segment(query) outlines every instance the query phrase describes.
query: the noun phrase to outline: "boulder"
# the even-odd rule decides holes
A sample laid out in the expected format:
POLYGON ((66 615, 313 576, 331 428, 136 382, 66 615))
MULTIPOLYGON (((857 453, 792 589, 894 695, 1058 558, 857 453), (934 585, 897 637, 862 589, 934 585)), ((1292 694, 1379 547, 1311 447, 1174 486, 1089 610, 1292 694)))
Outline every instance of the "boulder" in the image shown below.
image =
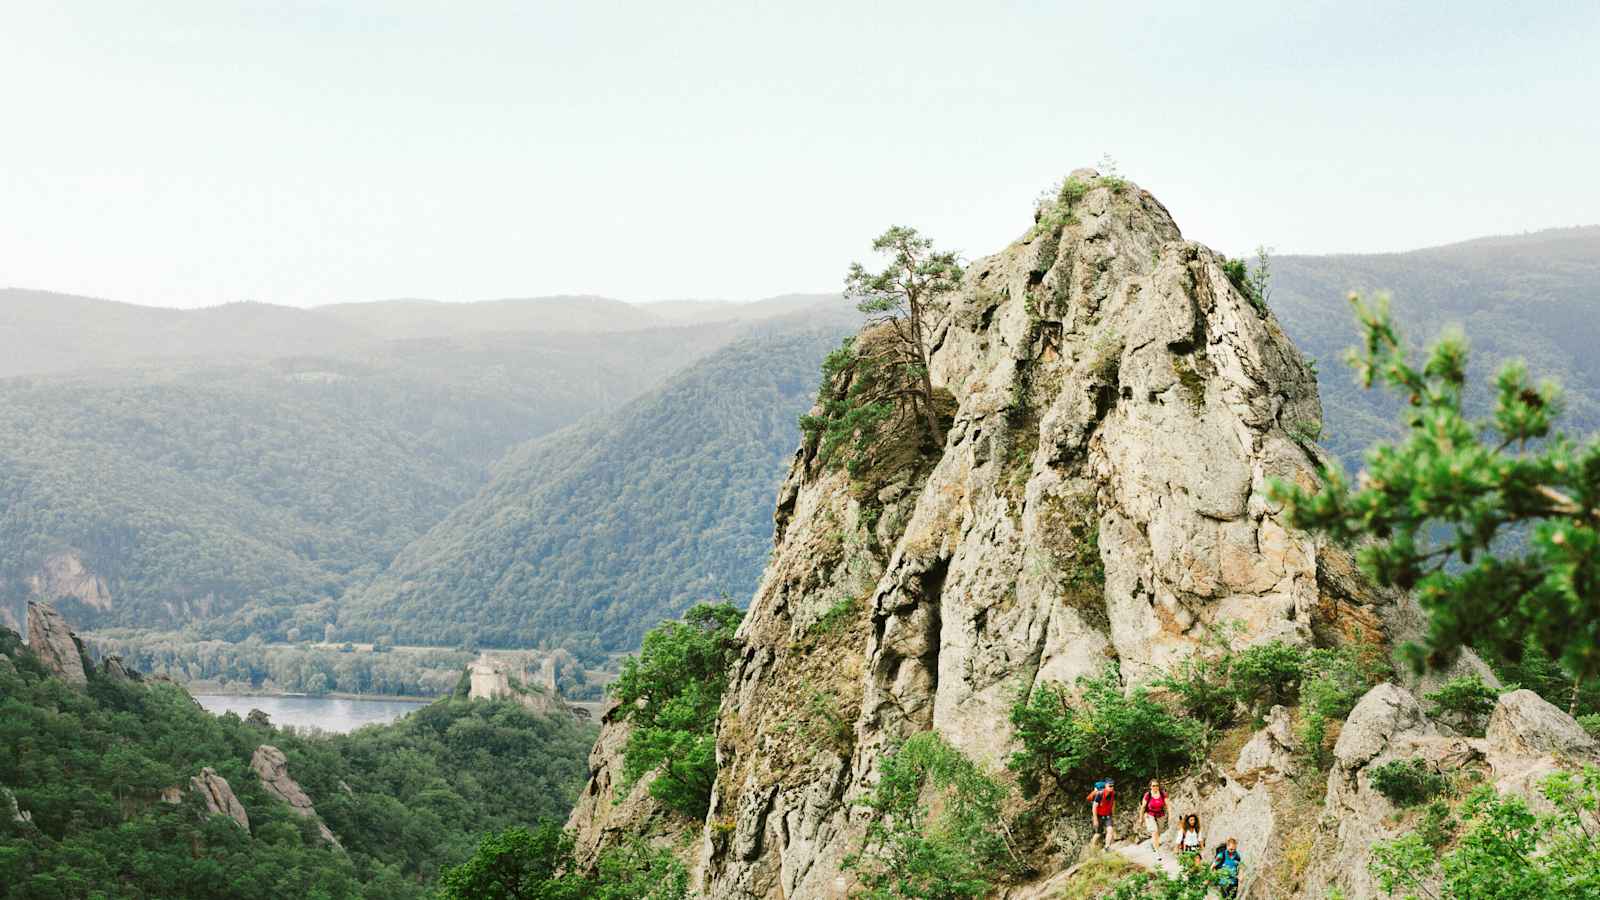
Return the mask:
POLYGON ((287 804, 296 815, 314 820, 322 840, 331 845, 343 849, 341 845, 330 829, 318 817, 311 799, 287 771, 287 760, 282 751, 272 745, 261 745, 252 754, 251 769, 256 772, 266 792, 287 804))
POLYGON ((1274 706, 1268 713, 1265 726, 1256 732, 1240 751, 1233 769, 1238 779, 1252 782, 1257 779, 1277 780, 1294 774, 1298 768, 1294 755, 1297 742, 1293 732, 1291 714, 1283 706, 1274 706))
POLYGON ((28 628, 28 645, 47 670, 71 685, 82 687, 87 684, 81 644, 68 627, 64 618, 53 608, 38 602, 30 601, 27 608, 28 628))
POLYGON ((142 682, 142 675, 136 670, 129 669, 125 666, 121 657, 113 655, 105 658, 102 662, 101 668, 102 674, 110 680, 125 683, 137 683, 142 682))
POLYGON ((1592 737, 1569 715, 1530 690, 1522 689, 1501 695, 1490 716, 1486 731, 1486 738, 1492 753, 1517 756, 1535 756, 1550 754, 1574 758, 1588 758, 1600 753, 1600 743, 1592 737))
POLYGON ((248 832, 250 826, 247 812, 237 798, 227 780, 210 767, 206 767, 201 770, 200 774, 192 778, 190 784, 191 791, 201 797, 208 815, 226 815, 248 832))

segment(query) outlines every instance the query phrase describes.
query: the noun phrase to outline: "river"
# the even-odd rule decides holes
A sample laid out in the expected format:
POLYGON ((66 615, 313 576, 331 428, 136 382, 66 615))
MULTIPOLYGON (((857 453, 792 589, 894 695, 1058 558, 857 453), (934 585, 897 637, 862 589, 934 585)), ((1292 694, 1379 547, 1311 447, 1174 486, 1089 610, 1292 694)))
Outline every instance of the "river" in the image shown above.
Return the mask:
POLYGON ((329 732, 346 733, 365 725, 391 722, 419 708, 427 702, 386 699, 358 699, 300 696, 237 695, 231 694, 195 694, 196 698, 206 710, 214 714, 231 711, 243 718, 252 709, 259 709, 266 713, 274 725, 312 726, 329 732))

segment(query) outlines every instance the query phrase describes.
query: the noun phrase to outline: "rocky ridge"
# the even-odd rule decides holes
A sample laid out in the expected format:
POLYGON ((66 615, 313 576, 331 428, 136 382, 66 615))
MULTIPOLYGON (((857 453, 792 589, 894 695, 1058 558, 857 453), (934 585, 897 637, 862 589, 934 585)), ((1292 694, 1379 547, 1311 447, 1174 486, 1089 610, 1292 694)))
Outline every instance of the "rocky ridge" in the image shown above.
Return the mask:
MULTIPOLYGON (((1229 623, 1242 623, 1238 647, 1276 639, 1307 648, 1355 639, 1391 644, 1416 633, 1422 619, 1409 599, 1373 589, 1346 553, 1294 530, 1266 493, 1274 477, 1309 484, 1323 459, 1311 436, 1321 424, 1315 376, 1269 312, 1229 279, 1222 257, 1183 236, 1159 201, 1133 184, 1080 169, 1083 196, 1045 205, 1026 237, 968 266, 961 288, 932 308, 930 375, 953 410, 943 446, 934 457, 878 465, 854 476, 818 463, 815 446, 802 446, 779 493, 773 555, 745 619, 717 729, 718 776, 705 826, 671 819, 636 788, 620 807, 611 802, 626 726, 608 719, 591 759, 591 782, 571 820, 582 860, 633 834, 681 848, 701 895, 714 898, 847 897, 854 885, 843 859, 858 848, 864 824, 859 803, 874 783, 881 757, 912 733, 931 729, 993 771, 1015 747, 1009 712, 1019 693, 1118 667, 1126 686, 1141 684, 1195 652, 1229 623)), ((1311 811, 1289 786, 1295 738, 1282 708, 1229 759, 1209 759, 1172 789, 1178 806, 1230 824, 1248 860, 1243 897, 1323 896, 1309 891, 1342 880, 1362 823, 1383 815, 1359 788, 1361 767, 1412 738, 1436 740, 1410 689, 1385 684, 1361 702, 1340 740, 1326 800, 1341 821, 1311 811)), ((1007 887, 1008 897, 1048 897, 1075 862, 1086 831, 1073 815, 1017 838, 1037 880, 1007 887)), ((1495 716, 1536 720, 1534 731, 1570 732, 1513 693, 1495 716)), ((1480 757, 1534 758, 1491 736, 1480 757)), ((1471 750, 1438 737, 1440 755, 1471 750)))

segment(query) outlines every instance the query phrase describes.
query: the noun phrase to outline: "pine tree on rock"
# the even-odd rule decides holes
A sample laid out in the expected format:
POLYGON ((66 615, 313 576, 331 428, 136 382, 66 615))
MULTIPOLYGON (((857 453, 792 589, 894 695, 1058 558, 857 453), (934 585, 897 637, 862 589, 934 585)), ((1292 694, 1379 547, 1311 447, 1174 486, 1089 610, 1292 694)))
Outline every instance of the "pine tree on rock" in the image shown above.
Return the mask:
POLYGON ((1288 505, 1295 524, 1351 543, 1367 541, 1358 556, 1365 570, 1383 584, 1414 591, 1431 618, 1426 648, 1410 648, 1416 664, 1445 664, 1465 645, 1515 663, 1531 643, 1559 661, 1573 678, 1573 704, 1581 686, 1600 674, 1600 440, 1579 444, 1553 428, 1562 408, 1560 391, 1551 381, 1533 385, 1523 362, 1507 362, 1494 379, 1495 405, 1488 421, 1473 420, 1462 411, 1469 349, 1461 333, 1447 333, 1432 348, 1420 370, 1412 362, 1382 298, 1370 305, 1351 295, 1366 344, 1348 357, 1364 387, 1379 381, 1406 399, 1404 439, 1369 450, 1364 471, 1353 486, 1338 467, 1325 470, 1316 489, 1278 483, 1273 494, 1288 505))

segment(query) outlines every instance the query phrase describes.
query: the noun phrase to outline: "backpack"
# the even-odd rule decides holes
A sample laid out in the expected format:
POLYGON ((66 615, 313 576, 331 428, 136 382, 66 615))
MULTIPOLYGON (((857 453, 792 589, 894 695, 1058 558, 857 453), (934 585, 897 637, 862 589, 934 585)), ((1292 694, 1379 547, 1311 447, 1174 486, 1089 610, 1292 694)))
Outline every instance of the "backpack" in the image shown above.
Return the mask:
POLYGON ((1099 809, 1106 804, 1115 793, 1109 788, 1102 785, 1095 790, 1092 796, 1092 800, 1096 814, 1100 814, 1099 809))

